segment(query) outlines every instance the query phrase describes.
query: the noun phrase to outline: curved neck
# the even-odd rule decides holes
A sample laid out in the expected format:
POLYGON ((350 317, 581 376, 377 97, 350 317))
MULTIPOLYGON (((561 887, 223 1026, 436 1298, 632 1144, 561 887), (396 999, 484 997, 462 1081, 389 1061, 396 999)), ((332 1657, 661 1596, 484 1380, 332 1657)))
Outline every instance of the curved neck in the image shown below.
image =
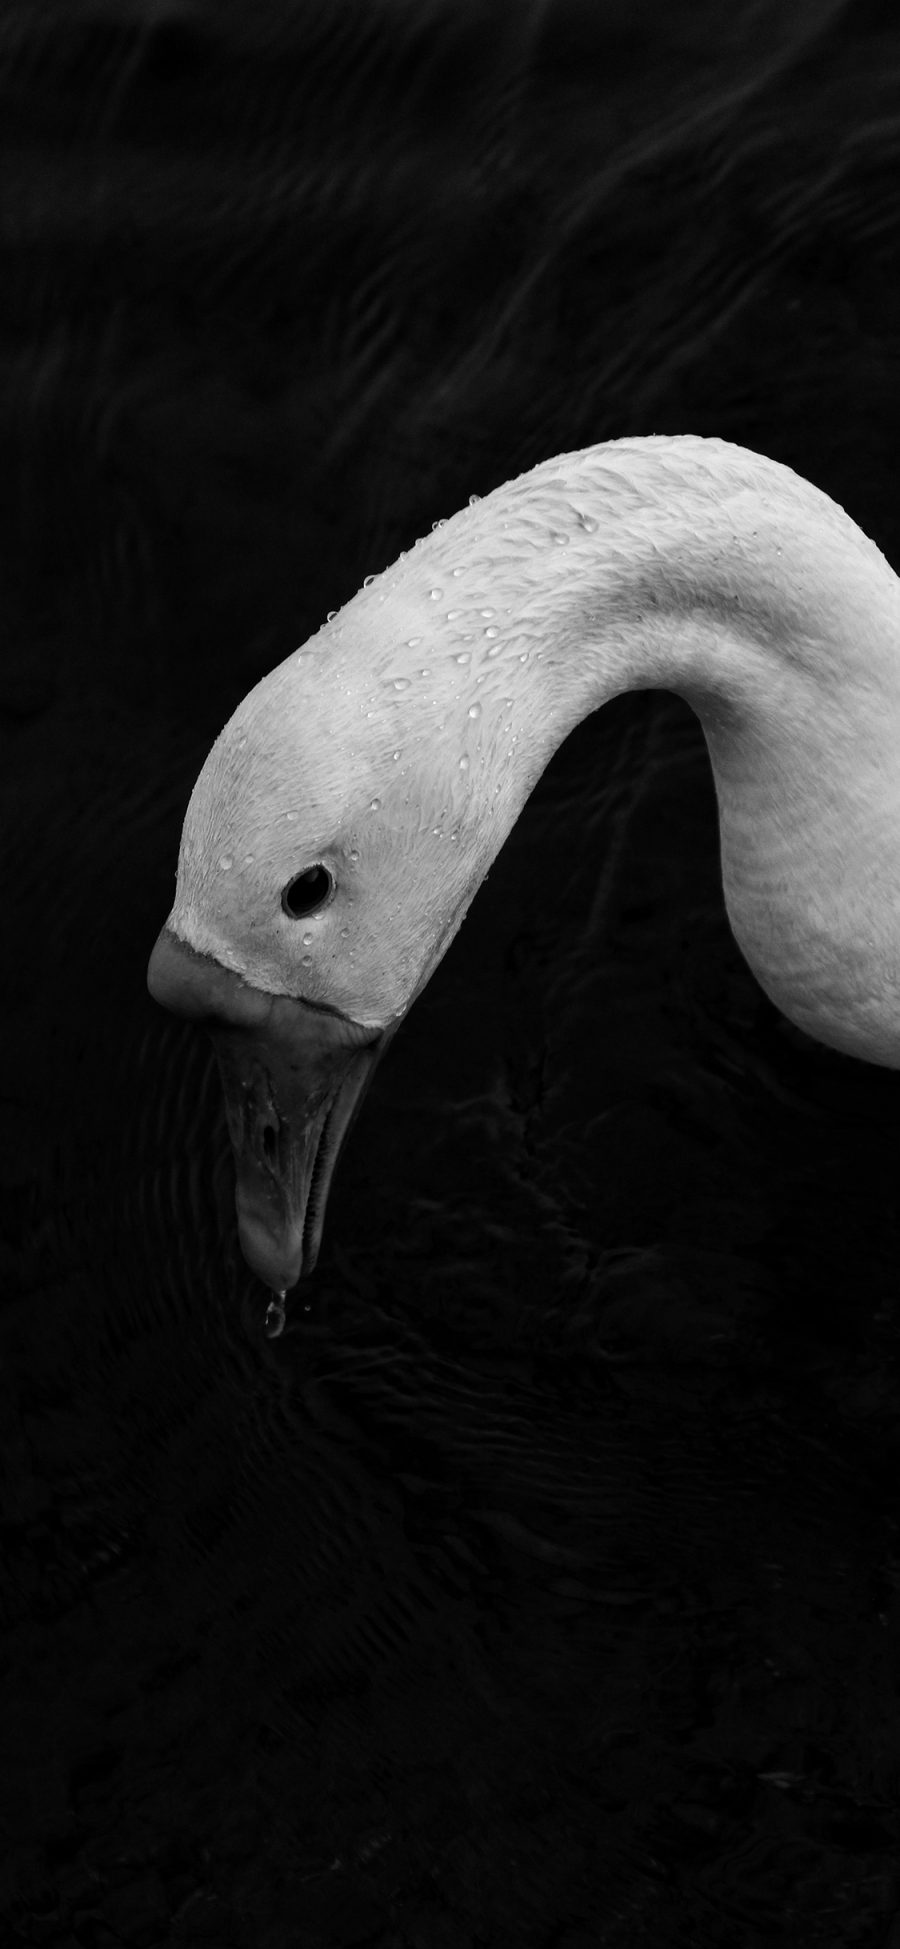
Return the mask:
POLYGON ((720 813, 723 880, 730 923, 747 960, 776 1004, 812 1036, 874 1061, 900 1064, 900 584, 877 548, 829 498, 780 464, 716 440, 662 437, 621 441, 548 461, 454 518, 381 579, 392 625, 398 605, 414 627, 441 623, 442 647, 471 646, 485 721, 482 744, 504 785, 490 849, 495 854, 553 752, 578 720, 624 690, 661 687, 679 693, 699 715, 710 753, 720 813))
POLYGON ((173 920, 176 931, 271 993, 295 993, 299 973, 270 901, 296 864, 336 848, 353 871, 354 952, 334 946, 303 963, 302 992, 364 1021, 395 1019, 429 976, 552 753, 581 718, 624 690, 661 687, 677 692, 698 712, 711 757, 720 812, 723 884, 731 927, 758 980, 785 1014, 819 1040, 890 1067, 900 1063, 900 584, 878 550, 829 498, 781 465, 718 440, 677 437, 625 440, 549 460, 451 518, 365 588, 245 699, 209 754, 186 815, 173 920))

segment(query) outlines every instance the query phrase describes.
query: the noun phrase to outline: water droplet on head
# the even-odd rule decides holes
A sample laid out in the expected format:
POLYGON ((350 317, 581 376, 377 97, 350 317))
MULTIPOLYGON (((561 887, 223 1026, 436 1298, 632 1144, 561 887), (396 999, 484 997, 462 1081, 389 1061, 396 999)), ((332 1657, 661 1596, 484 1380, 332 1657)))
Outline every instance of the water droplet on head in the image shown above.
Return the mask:
POLYGON ((230 871, 233 865, 233 860, 232 855, 221 855, 218 861, 219 868, 223 871, 230 871))
POLYGON ((463 755, 459 760, 459 769, 462 771, 467 771, 470 767, 470 760, 467 755, 463 755))
POLYGON ((252 852, 244 855, 243 862, 246 865, 253 863, 255 857, 252 852))
POLYGON ((300 957, 300 965, 305 968, 311 967, 312 963, 312 957, 310 954, 306 954, 300 957))
POLYGON ((393 687, 396 691, 400 691, 404 690, 410 686, 410 680, 406 678, 401 677, 393 680, 393 687))
POLYGON ((246 747, 247 741, 246 736, 242 736, 238 741, 237 749, 242 750, 246 747))
POLYGON ((482 497, 477 494, 471 494, 468 503, 471 506, 476 505, 482 497))
POLYGON ((471 652, 462 652, 455 655, 454 660, 457 665, 467 665, 471 659, 471 652))
POLYGON ((347 853, 347 858, 352 863, 358 862, 359 857, 359 853, 357 849, 350 849, 347 853))
POLYGON ((470 719, 476 719, 482 714, 482 706, 480 702, 476 702, 471 705, 468 710, 468 715, 470 719))
POLYGON ((446 613, 446 620, 449 622, 457 619, 463 612, 460 610, 452 610, 447 612, 446 613))
POLYGON ((453 568, 451 572, 454 577, 459 577, 463 572, 463 568, 460 566, 453 568))
POLYGON ((286 821, 291 823, 296 821, 297 815, 295 811, 288 810, 284 815, 286 821))
POLYGON ((418 646, 423 639, 419 636, 411 639, 407 639, 407 647, 412 648, 418 646))
POLYGON ((430 600, 440 600, 443 595, 443 590, 439 588, 432 588, 429 592, 430 600))
POLYGON ((483 632, 484 636, 488 638, 495 638, 499 635, 499 631, 496 626, 490 625, 483 632))
POLYGON ((401 749, 395 749, 392 754, 392 759, 397 762, 401 757, 401 749))
POLYGON ((306 947, 312 946, 313 936, 311 932, 307 932, 302 935, 302 944, 306 947))
POLYGON ((518 661, 522 664, 528 661, 528 652, 524 652, 519 654, 518 661))
POLYGON ((490 618, 495 612, 493 608, 484 608, 479 613, 484 618, 490 618))
POLYGON ((370 802, 370 810, 375 811, 379 810, 381 806, 381 799, 376 796, 370 802))

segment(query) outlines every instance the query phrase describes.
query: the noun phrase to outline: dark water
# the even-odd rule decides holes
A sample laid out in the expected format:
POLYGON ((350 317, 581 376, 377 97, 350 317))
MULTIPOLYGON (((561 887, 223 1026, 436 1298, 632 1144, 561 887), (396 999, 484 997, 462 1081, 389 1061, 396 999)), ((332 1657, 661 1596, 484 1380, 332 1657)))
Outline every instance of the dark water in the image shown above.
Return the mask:
POLYGON ((741 962, 723 918, 712 785, 696 721, 672 698, 631 697, 582 726, 552 765, 374 1086, 339 1173, 321 1264, 276 1343, 261 1334, 266 1300, 237 1253, 228 1144, 206 1045, 145 997, 145 960, 170 901, 181 814, 208 744, 245 689, 435 520, 548 454, 625 433, 713 432, 784 459, 837 497, 900 566, 895 458, 900 434, 900 25, 888 4, 635 4, 174 0, 44 0, 0 10, 2 470, 4 887, 2 1173, 0 1940, 66 1949, 203 1943, 249 1949, 594 1949, 900 1944, 898 1624, 898 1080, 789 1035, 741 962))

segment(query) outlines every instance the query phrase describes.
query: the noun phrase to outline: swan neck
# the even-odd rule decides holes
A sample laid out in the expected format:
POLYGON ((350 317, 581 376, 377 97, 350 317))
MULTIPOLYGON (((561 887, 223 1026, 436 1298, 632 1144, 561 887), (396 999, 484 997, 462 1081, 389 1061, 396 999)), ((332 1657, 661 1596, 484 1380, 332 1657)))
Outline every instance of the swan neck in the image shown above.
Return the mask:
POLYGON ((834 502, 789 469, 721 442, 683 439, 623 442, 547 465, 506 488, 492 518, 507 541, 479 588, 485 607, 506 611, 506 640, 497 675, 524 657, 519 747, 507 753, 512 770, 505 823, 510 826, 550 756, 577 722, 617 694, 648 688, 669 688, 696 710, 709 749, 719 808, 723 884, 731 928, 760 982, 783 1012, 818 1039, 878 1062, 900 1061, 900 914, 896 881, 900 802, 896 754, 900 748, 900 584, 878 549, 834 502), (510 604, 511 570, 518 594, 510 604))

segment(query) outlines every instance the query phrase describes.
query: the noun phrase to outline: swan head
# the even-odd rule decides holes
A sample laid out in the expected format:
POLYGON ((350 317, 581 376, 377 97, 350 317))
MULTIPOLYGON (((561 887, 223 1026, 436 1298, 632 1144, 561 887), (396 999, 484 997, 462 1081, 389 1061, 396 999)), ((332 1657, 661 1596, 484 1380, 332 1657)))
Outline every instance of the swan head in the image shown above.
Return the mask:
POLYGON ((248 695, 218 738, 198 778, 184 822, 174 907, 150 960, 149 987, 159 1001, 210 1026, 219 1056, 237 1165, 240 1236, 248 1262, 278 1292, 314 1266, 333 1163, 379 1056, 444 952, 549 756, 580 717, 622 691, 663 686, 694 704, 707 737, 718 792, 726 904, 737 941, 767 994, 798 1027, 833 1047, 896 1067, 898 1040, 897 774, 900 612, 897 580, 872 543, 823 495, 776 464, 716 441, 660 436, 556 457, 454 516, 354 599, 248 695))
POLYGON ((384 642, 353 606, 255 687, 222 730, 197 779, 183 823, 174 907, 152 954, 147 981, 155 1000, 209 1028, 218 1056, 237 1171, 237 1208, 242 1251, 255 1272, 276 1292, 290 1287, 316 1263, 327 1195, 337 1156, 381 1054, 454 936, 491 859, 527 793, 489 788, 490 809, 481 803, 486 710, 463 691, 461 663, 442 674, 384 642))

